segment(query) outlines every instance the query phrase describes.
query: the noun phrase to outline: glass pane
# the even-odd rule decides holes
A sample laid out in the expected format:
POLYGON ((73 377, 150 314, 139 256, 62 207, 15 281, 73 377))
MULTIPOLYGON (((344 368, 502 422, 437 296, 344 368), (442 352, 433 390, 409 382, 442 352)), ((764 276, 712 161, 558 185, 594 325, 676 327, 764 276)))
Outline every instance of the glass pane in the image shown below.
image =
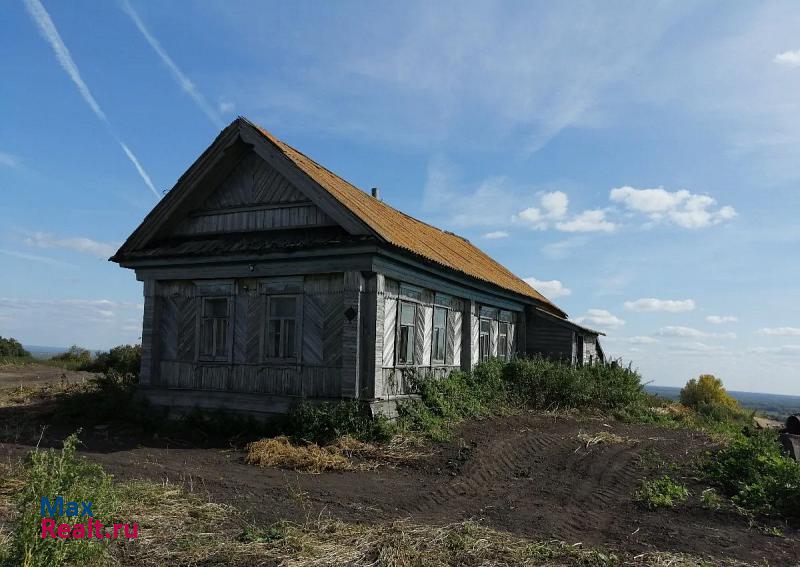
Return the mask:
POLYGON ((213 355, 213 319, 205 319, 202 321, 201 346, 201 355, 205 356, 209 356, 213 355))
POLYGON ((271 320, 268 322, 267 345, 267 356, 273 358, 279 357, 280 337, 280 320, 271 320))
POLYGON ((507 346, 507 341, 505 335, 500 335, 498 342, 498 356, 503 357, 501 358, 506 358, 508 349, 507 346))
POLYGON ((284 345, 283 356, 286 358, 295 358, 295 321, 292 319, 287 319, 283 321, 284 325, 284 345))
POLYGON ((270 297, 270 317, 293 318, 296 316, 296 298, 292 297, 270 297))
POLYGON ((415 311, 415 307, 413 304, 405 303, 401 303, 400 325, 405 325, 414 326, 415 311))
POLYGON ((408 331, 408 340, 406 346, 406 361, 411 364, 415 363, 414 362, 414 343, 415 331, 414 327, 405 327, 408 331))
POLYGON ((204 316, 213 317, 227 317, 228 313, 228 298, 208 298, 204 300, 204 316))
POLYGON ((445 342, 445 336, 444 329, 435 329, 434 334, 434 350, 433 357, 435 361, 443 362, 445 358, 445 351, 446 347, 445 342))
POLYGON ((480 333, 489 335, 491 327, 491 323, 490 320, 486 319, 481 319, 480 322, 480 333))
POLYGON ((407 357, 407 348, 409 336, 409 327, 404 326, 400 328, 400 334, 398 344, 398 362, 404 364, 408 362, 407 357))
POLYGON ((433 323, 434 327, 438 327, 445 328, 446 324, 447 311, 445 309, 437 308, 434 311, 434 316, 433 323))
POLYGON ((227 352, 228 319, 214 319, 215 329, 215 349, 214 356, 226 356, 227 352))

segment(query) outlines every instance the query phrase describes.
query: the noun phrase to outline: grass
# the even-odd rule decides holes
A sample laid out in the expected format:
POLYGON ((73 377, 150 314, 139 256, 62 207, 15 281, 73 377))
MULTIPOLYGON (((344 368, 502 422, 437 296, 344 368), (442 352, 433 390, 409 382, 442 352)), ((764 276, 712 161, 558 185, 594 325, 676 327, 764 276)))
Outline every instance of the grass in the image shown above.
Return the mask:
POLYGON ((643 481, 642 486, 634 493, 634 500, 645 508, 654 509, 666 507, 673 508, 680 504, 684 503, 689 497, 689 491, 685 486, 674 481, 671 477, 665 475, 655 479, 643 481))

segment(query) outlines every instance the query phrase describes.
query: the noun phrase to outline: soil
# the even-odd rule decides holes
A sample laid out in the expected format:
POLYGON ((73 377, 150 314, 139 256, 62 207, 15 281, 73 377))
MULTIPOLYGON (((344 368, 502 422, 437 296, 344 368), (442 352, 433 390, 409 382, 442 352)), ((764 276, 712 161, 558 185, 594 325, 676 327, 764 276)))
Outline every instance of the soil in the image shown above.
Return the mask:
MULTIPOLYGON (((331 472, 317 475, 274 469, 263 469, 244 464, 242 447, 226 445, 223 440, 186 441, 153 437, 129 427, 102 424, 83 432, 84 453, 120 479, 146 479, 179 483, 213 501, 233 505, 254 522, 265 523, 286 519, 298 521, 325 513, 346 521, 370 523, 408 518, 415 522, 442 524, 472 519, 494 528, 537 539, 556 539, 635 554, 650 551, 684 552, 710 559, 723 558, 780 565, 800 565, 800 531, 780 524, 784 537, 770 537, 762 528, 779 525, 762 518, 753 524, 732 510, 711 511, 703 507, 699 498, 704 487, 691 477, 692 464, 715 446, 707 436, 693 431, 624 424, 601 418, 529 414, 470 422, 458 428, 450 442, 430 445, 430 454, 408 462, 366 471, 331 472), (643 479, 667 473, 689 485, 691 500, 675 509, 645 510, 633 502, 633 494, 643 479), (577 435, 611 432, 629 439, 627 443, 586 445, 577 435)), ((51 425, 39 439, 18 432, 19 411, 0 407, 0 461, 18 460, 36 443, 55 446, 71 429, 51 425)))
POLYGON ((32 363, 32 364, 0 366, 0 390, 17 388, 21 386, 42 386, 50 384, 81 382, 92 377, 92 373, 81 371, 72 371, 42 364, 32 363))

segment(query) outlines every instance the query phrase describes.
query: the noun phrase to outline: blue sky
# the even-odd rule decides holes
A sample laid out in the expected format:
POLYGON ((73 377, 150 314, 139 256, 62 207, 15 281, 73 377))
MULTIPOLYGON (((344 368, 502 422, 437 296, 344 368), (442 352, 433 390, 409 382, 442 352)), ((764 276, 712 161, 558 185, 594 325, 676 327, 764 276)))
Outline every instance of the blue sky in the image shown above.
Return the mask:
POLYGON ((223 127, 239 114, 256 121, 362 188, 380 186, 385 201, 422 219, 464 235, 556 301, 573 318, 607 332, 606 351, 634 362, 649 381, 676 386, 704 371, 717 374, 731 389, 800 394, 800 267, 798 263, 800 193, 800 7, 796 2, 506 2, 404 3, 118 2, 22 0, 4 3, 0 27, 2 58, 0 145, 0 334, 31 344, 107 347, 139 338, 142 298, 133 274, 105 260, 223 127))

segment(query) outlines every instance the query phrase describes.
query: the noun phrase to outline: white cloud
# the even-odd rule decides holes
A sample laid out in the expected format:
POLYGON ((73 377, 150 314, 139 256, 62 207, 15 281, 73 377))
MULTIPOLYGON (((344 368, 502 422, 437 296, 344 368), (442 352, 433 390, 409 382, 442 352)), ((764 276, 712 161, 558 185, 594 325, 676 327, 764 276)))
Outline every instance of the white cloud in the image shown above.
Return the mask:
POLYGON ((575 319, 576 323, 583 324, 595 325, 603 328, 618 328, 625 325, 625 321, 606 310, 600 309, 588 309, 585 315, 582 316, 575 319))
POLYGON ((686 343, 681 343, 668 346, 671 350, 679 352, 696 353, 718 353, 726 351, 725 347, 717 345, 711 345, 701 342, 690 342, 686 343))
POLYGON ((776 327, 774 328, 762 328, 757 331, 757 334, 761 335, 776 336, 800 336, 800 328, 794 327, 776 327))
POLYGON ((49 14, 39 0, 24 0, 27 10, 37 25, 42 36, 50 45, 59 63, 78 89, 79 93, 95 115, 107 128, 109 132, 121 147, 126 155, 135 167, 141 178, 158 200, 161 196, 155 188, 150 178, 139 161, 130 149, 114 131, 110 122, 81 76, 78 68, 62 39, 49 14))
POLYGON ((710 315, 705 317, 706 321, 713 324, 718 324, 733 323, 738 322, 738 317, 734 316, 726 315, 722 316, 716 315, 710 315))
POLYGON ((521 211, 512 217, 512 221, 519 222, 533 228, 541 230, 549 228, 551 221, 555 221, 562 218, 566 215, 568 206, 568 197, 563 191, 554 191, 552 192, 546 192, 538 196, 538 206, 529 207, 521 211))
POLYGON ((221 100, 218 104, 218 112, 221 114, 228 114, 234 111, 236 106, 234 102, 225 100, 221 100))
POLYGON ((43 248, 61 248, 83 253, 89 254, 96 257, 106 259, 114 254, 117 248, 115 244, 96 241, 85 237, 74 237, 58 238, 50 234, 41 232, 36 232, 23 240, 27 245, 43 248))
POLYGON ((539 280, 533 277, 528 277, 523 280, 549 299, 555 299, 561 297, 570 295, 572 293, 570 289, 566 288, 560 280, 539 280))
POLYGON ((638 189, 628 186, 611 189, 610 200, 624 206, 628 211, 644 214, 653 222, 670 222, 680 227, 692 229, 709 227, 734 218, 737 214, 734 208, 729 206, 717 208, 715 199, 707 195, 693 194, 686 190, 681 190, 674 192, 667 191, 662 188, 648 189, 638 189))
POLYGON ((18 157, 9 153, 0 151, 0 166, 11 167, 17 167, 20 161, 18 157))
POLYGON ((192 99, 198 107, 217 128, 223 128, 223 123, 219 115, 206 100, 186 74, 181 70, 159 42, 148 29, 138 14, 131 5, 128 0, 123 0, 121 4, 124 12, 129 16, 146 40, 172 74, 174 79, 178 84, 192 99))
POLYGON ((624 340, 631 344, 652 344, 660 342, 653 337, 645 336, 633 336, 624 340))
POLYGON ((490 239, 502 239, 507 238, 510 236, 508 232, 500 230, 498 231, 494 231, 483 234, 483 238, 490 239))
POLYGON ((571 237, 555 242, 546 245, 542 247, 542 252, 546 255, 552 258, 563 258, 569 255, 572 250, 585 246, 589 240, 587 236, 571 236, 571 237))
POLYGON ((659 329, 656 334, 659 336, 668 337, 693 338, 708 338, 731 339, 736 339, 736 334, 731 332, 723 333, 719 333, 705 332, 694 328, 682 326, 666 326, 659 329))
POLYGON ((800 355, 800 345, 780 345, 782 346, 768 347, 752 347, 747 349, 747 352, 757 354, 765 354, 788 355, 800 355))
POLYGON ((555 191, 542 194, 541 199, 540 198, 541 205, 545 212, 545 216, 548 218, 560 219, 566 215, 569 201, 567 195, 561 191, 555 191))
POLYGON ((774 59, 775 63, 781 64, 789 66, 800 66, 800 49, 796 50, 783 52, 776 55, 774 59))
POLYGON ((640 312, 655 312, 659 311, 668 312, 679 312, 692 311, 695 307, 695 303, 693 299, 677 300, 665 300, 653 298, 643 298, 633 301, 626 301, 624 304, 625 309, 640 312))
POLYGON ((612 232, 616 229, 616 225, 612 222, 606 219, 606 211, 602 210, 588 210, 579 214, 567 221, 556 223, 556 228, 563 232, 612 232))

